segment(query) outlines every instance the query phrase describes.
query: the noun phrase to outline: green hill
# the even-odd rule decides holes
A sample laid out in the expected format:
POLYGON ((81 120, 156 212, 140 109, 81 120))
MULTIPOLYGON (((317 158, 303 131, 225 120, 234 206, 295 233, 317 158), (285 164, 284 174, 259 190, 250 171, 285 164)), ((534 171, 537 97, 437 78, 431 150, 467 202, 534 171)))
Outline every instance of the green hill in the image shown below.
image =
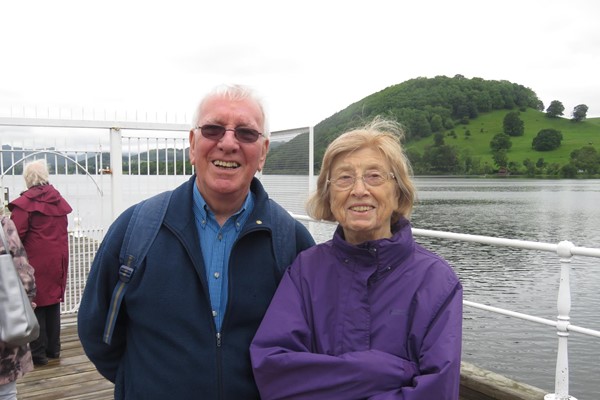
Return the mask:
MULTIPOLYGON (((507 153, 508 159, 519 165, 527 158, 535 162, 542 157, 547 164, 557 163, 562 166, 569 163, 571 151, 590 145, 600 149, 600 118, 592 119, 576 123, 564 118, 548 118, 545 113, 531 109, 519 113, 520 118, 524 123, 524 135, 510 138, 512 146, 507 153), (535 151, 532 147, 532 141, 541 129, 555 129, 561 132, 563 136, 562 144, 558 149, 550 151, 535 151)), ((479 158, 482 163, 487 163, 492 166, 494 165, 490 143, 496 133, 502 133, 503 127, 503 120, 508 110, 502 110, 483 114, 466 124, 461 124, 450 130, 444 131, 445 143, 458 149, 459 154, 467 153, 473 158, 479 158), (450 133, 454 132, 455 136, 450 133)), ((426 147, 434 143, 433 136, 406 143, 407 151, 412 154, 416 152, 422 155, 426 147)))
MULTIPOLYGON (((489 143, 495 135, 503 132, 504 117, 510 112, 517 112, 524 125, 523 136, 510 137, 512 146, 506 154, 508 170, 513 174, 564 176, 571 177, 583 168, 587 177, 600 173, 600 155, 596 155, 596 149, 600 148, 600 118, 574 122, 567 118, 549 117, 534 91, 521 85, 505 81, 487 81, 480 78, 468 79, 458 75, 454 77, 416 78, 372 94, 315 125, 315 171, 319 170, 321 159, 327 145, 343 132, 358 126, 378 115, 398 121, 406 127, 405 146, 416 174, 489 174, 504 169, 495 160, 489 143), (559 148, 551 151, 535 151, 532 147, 533 138, 543 129, 559 130, 563 139, 559 148), (592 147, 593 168, 583 167, 581 163, 572 164, 571 153, 585 146, 592 147), (443 151, 433 145, 443 137, 443 151)), ((270 174, 306 173, 308 164, 307 146, 308 142, 307 135, 301 135, 271 151, 265 167, 265 173, 270 174)), ((564 114, 570 115, 572 110, 564 110, 564 114)))

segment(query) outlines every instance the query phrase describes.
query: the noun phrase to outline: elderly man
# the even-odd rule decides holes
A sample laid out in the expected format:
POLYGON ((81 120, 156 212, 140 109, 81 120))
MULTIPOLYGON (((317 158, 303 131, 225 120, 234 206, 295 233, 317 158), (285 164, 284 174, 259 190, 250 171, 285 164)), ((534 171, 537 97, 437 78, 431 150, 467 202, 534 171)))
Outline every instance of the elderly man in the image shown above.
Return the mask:
POLYGON ((94 261, 79 311, 78 322, 79 334, 85 351, 100 373, 115 384, 115 399, 258 399, 259 395, 253 377, 250 362, 249 345, 278 285, 283 270, 296 254, 315 243, 302 223, 291 220, 289 214, 269 198, 261 184, 254 176, 264 165, 269 145, 266 118, 262 104, 248 88, 241 86, 222 86, 209 94, 199 103, 190 133, 190 158, 196 173, 188 182, 173 190, 160 228, 141 265, 133 275, 123 296, 109 344, 102 340, 113 291, 119 279, 119 255, 127 227, 133 213, 133 207, 123 213, 111 226, 94 261), (282 235, 275 225, 284 222, 292 227, 286 234, 294 240, 287 246, 286 265, 278 265, 277 234, 282 235))

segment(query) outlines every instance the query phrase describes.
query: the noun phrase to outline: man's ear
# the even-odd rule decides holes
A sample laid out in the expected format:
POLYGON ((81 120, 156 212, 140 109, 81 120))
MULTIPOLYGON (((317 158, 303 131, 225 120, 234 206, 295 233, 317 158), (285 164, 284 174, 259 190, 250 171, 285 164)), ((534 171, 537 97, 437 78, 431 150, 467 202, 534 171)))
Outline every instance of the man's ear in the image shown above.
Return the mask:
POLYGON ((195 140, 195 136, 194 129, 191 129, 189 133, 189 158, 190 164, 193 164, 194 162, 194 158, 195 140))
POLYGON ((259 160, 259 164, 258 171, 262 171, 263 168, 266 161, 266 157, 268 153, 269 149, 269 143, 270 145, 269 139, 264 139, 263 142, 261 154, 259 160))

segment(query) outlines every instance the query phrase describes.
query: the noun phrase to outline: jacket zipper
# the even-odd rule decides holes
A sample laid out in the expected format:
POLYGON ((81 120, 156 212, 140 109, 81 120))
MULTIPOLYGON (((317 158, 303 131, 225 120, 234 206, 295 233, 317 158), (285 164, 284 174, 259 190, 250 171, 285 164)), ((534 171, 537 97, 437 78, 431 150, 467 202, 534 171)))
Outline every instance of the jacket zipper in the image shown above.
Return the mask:
POLYGON ((217 366, 216 364, 217 372, 217 395, 219 400, 224 398, 222 368, 222 356, 221 352, 222 340, 222 336, 221 332, 216 332, 216 360, 217 366))

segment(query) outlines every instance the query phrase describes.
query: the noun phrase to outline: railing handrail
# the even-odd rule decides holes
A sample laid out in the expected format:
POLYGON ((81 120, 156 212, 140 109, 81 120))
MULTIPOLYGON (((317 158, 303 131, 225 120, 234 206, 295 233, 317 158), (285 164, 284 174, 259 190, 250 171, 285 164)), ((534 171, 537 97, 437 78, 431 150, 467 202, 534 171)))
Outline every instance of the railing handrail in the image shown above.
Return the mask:
MULTIPOLYGON (((413 234, 420 236, 442 238, 487 244, 505 247, 512 247, 524 249, 544 251, 558 253, 562 247, 561 242, 557 244, 523 240, 503 238, 479 235, 455 233, 451 232, 412 228, 413 234)), ((567 248, 572 256, 576 255, 600 258, 600 248, 593 248, 574 246, 567 248)))
MULTIPOLYGON (((513 311, 501 308, 491 306, 466 300, 463 300, 463 304, 475 308, 496 313, 499 314, 529 321, 558 328, 558 324, 557 321, 547 319, 513 311)), ((568 324, 566 330, 600 338, 600 331, 581 327, 576 325, 568 324)))
MULTIPOLYGON (((456 233, 452 232, 422 229, 412 227, 413 235, 472 242, 483 244, 487 244, 505 247, 512 247, 533 250, 537 250, 557 253, 561 242, 557 244, 541 242, 521 240, 479 235, 456 233)), ((600 248, 594 248, 575 246, 569 247, 571 255, 576 255, 590 257, 600 258, 600 248)), ((316 220, 306 215, 290 213, 296 219, 300 221, 321 223, 330 224, 335 224, 335 222, 316 220)))

